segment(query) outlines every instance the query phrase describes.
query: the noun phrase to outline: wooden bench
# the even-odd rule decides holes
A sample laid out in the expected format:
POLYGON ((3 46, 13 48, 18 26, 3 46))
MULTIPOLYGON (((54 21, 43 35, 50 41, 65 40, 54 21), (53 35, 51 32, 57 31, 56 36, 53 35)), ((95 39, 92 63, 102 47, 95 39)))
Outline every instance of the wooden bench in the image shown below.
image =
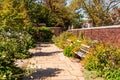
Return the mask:
POLYGON ((77 52, 74 53, 81 58, 84 58, 85 57, 87 53, 90 53, 88 51, 90 47, 90 46, 83 44, 81 44, 80 50, 77 52))

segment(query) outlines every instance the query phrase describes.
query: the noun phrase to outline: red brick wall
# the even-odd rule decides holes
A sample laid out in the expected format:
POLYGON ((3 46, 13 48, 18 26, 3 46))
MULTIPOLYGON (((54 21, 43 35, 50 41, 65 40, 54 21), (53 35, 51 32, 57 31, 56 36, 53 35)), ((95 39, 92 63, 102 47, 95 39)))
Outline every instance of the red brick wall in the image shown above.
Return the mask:
POLYGON ((73 29, 68 31, 70 31, 77 35, 78 36, 81 31, 87 39, 88 38, 92 40, 99 40, 101 42, 113 44, 118 44, 116 45, 120 46, 120 25, 116 25, 114 26, 107 26, 101 27, 91 28, 87 29, 89 28, 83 29, 73 29))
POLYGON ((51 30, 53 30, 55 35, 58 36, 63 32, 61 28, 62 27, 50 27, 51 30))

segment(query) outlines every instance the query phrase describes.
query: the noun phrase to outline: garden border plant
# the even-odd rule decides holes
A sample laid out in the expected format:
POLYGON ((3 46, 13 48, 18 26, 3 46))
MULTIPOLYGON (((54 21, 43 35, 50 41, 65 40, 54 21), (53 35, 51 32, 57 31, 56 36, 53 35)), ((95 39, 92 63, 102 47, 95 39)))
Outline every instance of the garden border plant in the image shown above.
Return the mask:
POLYGON ((14 63, 15 60, 19 58, 26 58, 30 57, 31 54, 28 51, 28 49, 34 47, 34 42, 31 35, 29 34, 27 33, 29 32, 13 29, 14 28, 10 29, 6 30, 7 29, 1 28, 0 31, 0 41, 1 39, 0 46, 0 79, 8 80, 17 79, 21 79, 22 77, 23 76, 24 76, 25 71, 18 67, 16 67, 16 65, 14 63))
POLYGON ((79 37, 77 37, 70 32, 65 32, 63 33, 59 36, 53 38, 53 41, 56 45, 64 50, 64 52, 63 52, 65 56, 70 57, 75 57, 74 52, 79 50, 80 48, 80 44, 86 44, 91 46, 90 51, 89 49, 90 54, 89 52, 84 59, 82 59, 81 63, 84 64, 85 68, 88 70, 92 71, 96 71, 98 72, 96 76, 97 77, 104 77, 100 79, 103 79, 104 78, 108 80, 119 80, 120 78, 120 49, 114 46, 111 46, 108 44, 99 43, 98 41, 94 40, 95 41, 90 41, 85 39, 84 35, 81 34, 79 37))
POLYGON ((28 27, 27 31, 30 33, 35 40, 35 41, 40 42, 51 42, 52 37, 54 34, 53 30, 52 30, 48 27, 43 26, 41 27, 28 27))
POLYGON ((90 51, 90 53, 86 56, 84 60, 83 60, 85 68, 91 71, 97 70, 96 71, 100 74, 97 76, 101 76, 108 80, 119 80, 120 78, 120 49, 114 46, 114 47, 109 45, 103 44, 98 44, 94 46, 93 46, 90 51))
POLYGON ((85 44, 90 44, 90 40, 89 42, 87 41, 82 33, 81 31, 81 33, 78 37, 76 36, 71 32, 65 31, 67 32, 63 32, 60 36, 54 37, 53 37, 52 41, 53 39, 53 41, 56 45, 57 46, 60 48, 64 49, 64 52, 63 52, 65 56, 70 57, 76 57, 75 53, 74 52, 78 51, 80 48, 82 43, 85 44))

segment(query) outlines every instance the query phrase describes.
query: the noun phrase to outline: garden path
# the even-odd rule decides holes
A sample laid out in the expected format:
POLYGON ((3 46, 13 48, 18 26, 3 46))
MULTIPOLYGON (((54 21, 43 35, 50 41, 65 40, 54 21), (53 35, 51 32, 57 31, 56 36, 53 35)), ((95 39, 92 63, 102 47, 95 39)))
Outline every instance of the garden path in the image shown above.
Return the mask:
POLYGON ((22 80, 85 80, 84 76, 82 72, 83 67, 82 66, 80 63, 76 62, 76 60, 71 59, 64 56, 62 52, 63 51, 58 48, 53 44, 37 44, 37 47, 34 49, 29 50, 33 53, 33 57, 29 59, 29 61, 27 63, 27 68, 28 68, 32 69, 31 68, 36 70, 36 71, 32 73, 27 77, 22 80))

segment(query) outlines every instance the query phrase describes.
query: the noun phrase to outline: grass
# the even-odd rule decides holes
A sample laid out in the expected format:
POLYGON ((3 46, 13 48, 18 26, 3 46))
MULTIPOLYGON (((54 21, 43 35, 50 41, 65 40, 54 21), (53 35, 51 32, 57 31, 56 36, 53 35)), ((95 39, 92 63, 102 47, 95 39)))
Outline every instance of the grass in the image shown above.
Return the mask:
POLYGON ((104 78, 97 76, 100 75, 96 72, 98 71, 92 71, 84 70, 83 72, 86 80, 105 80, 104 78))

